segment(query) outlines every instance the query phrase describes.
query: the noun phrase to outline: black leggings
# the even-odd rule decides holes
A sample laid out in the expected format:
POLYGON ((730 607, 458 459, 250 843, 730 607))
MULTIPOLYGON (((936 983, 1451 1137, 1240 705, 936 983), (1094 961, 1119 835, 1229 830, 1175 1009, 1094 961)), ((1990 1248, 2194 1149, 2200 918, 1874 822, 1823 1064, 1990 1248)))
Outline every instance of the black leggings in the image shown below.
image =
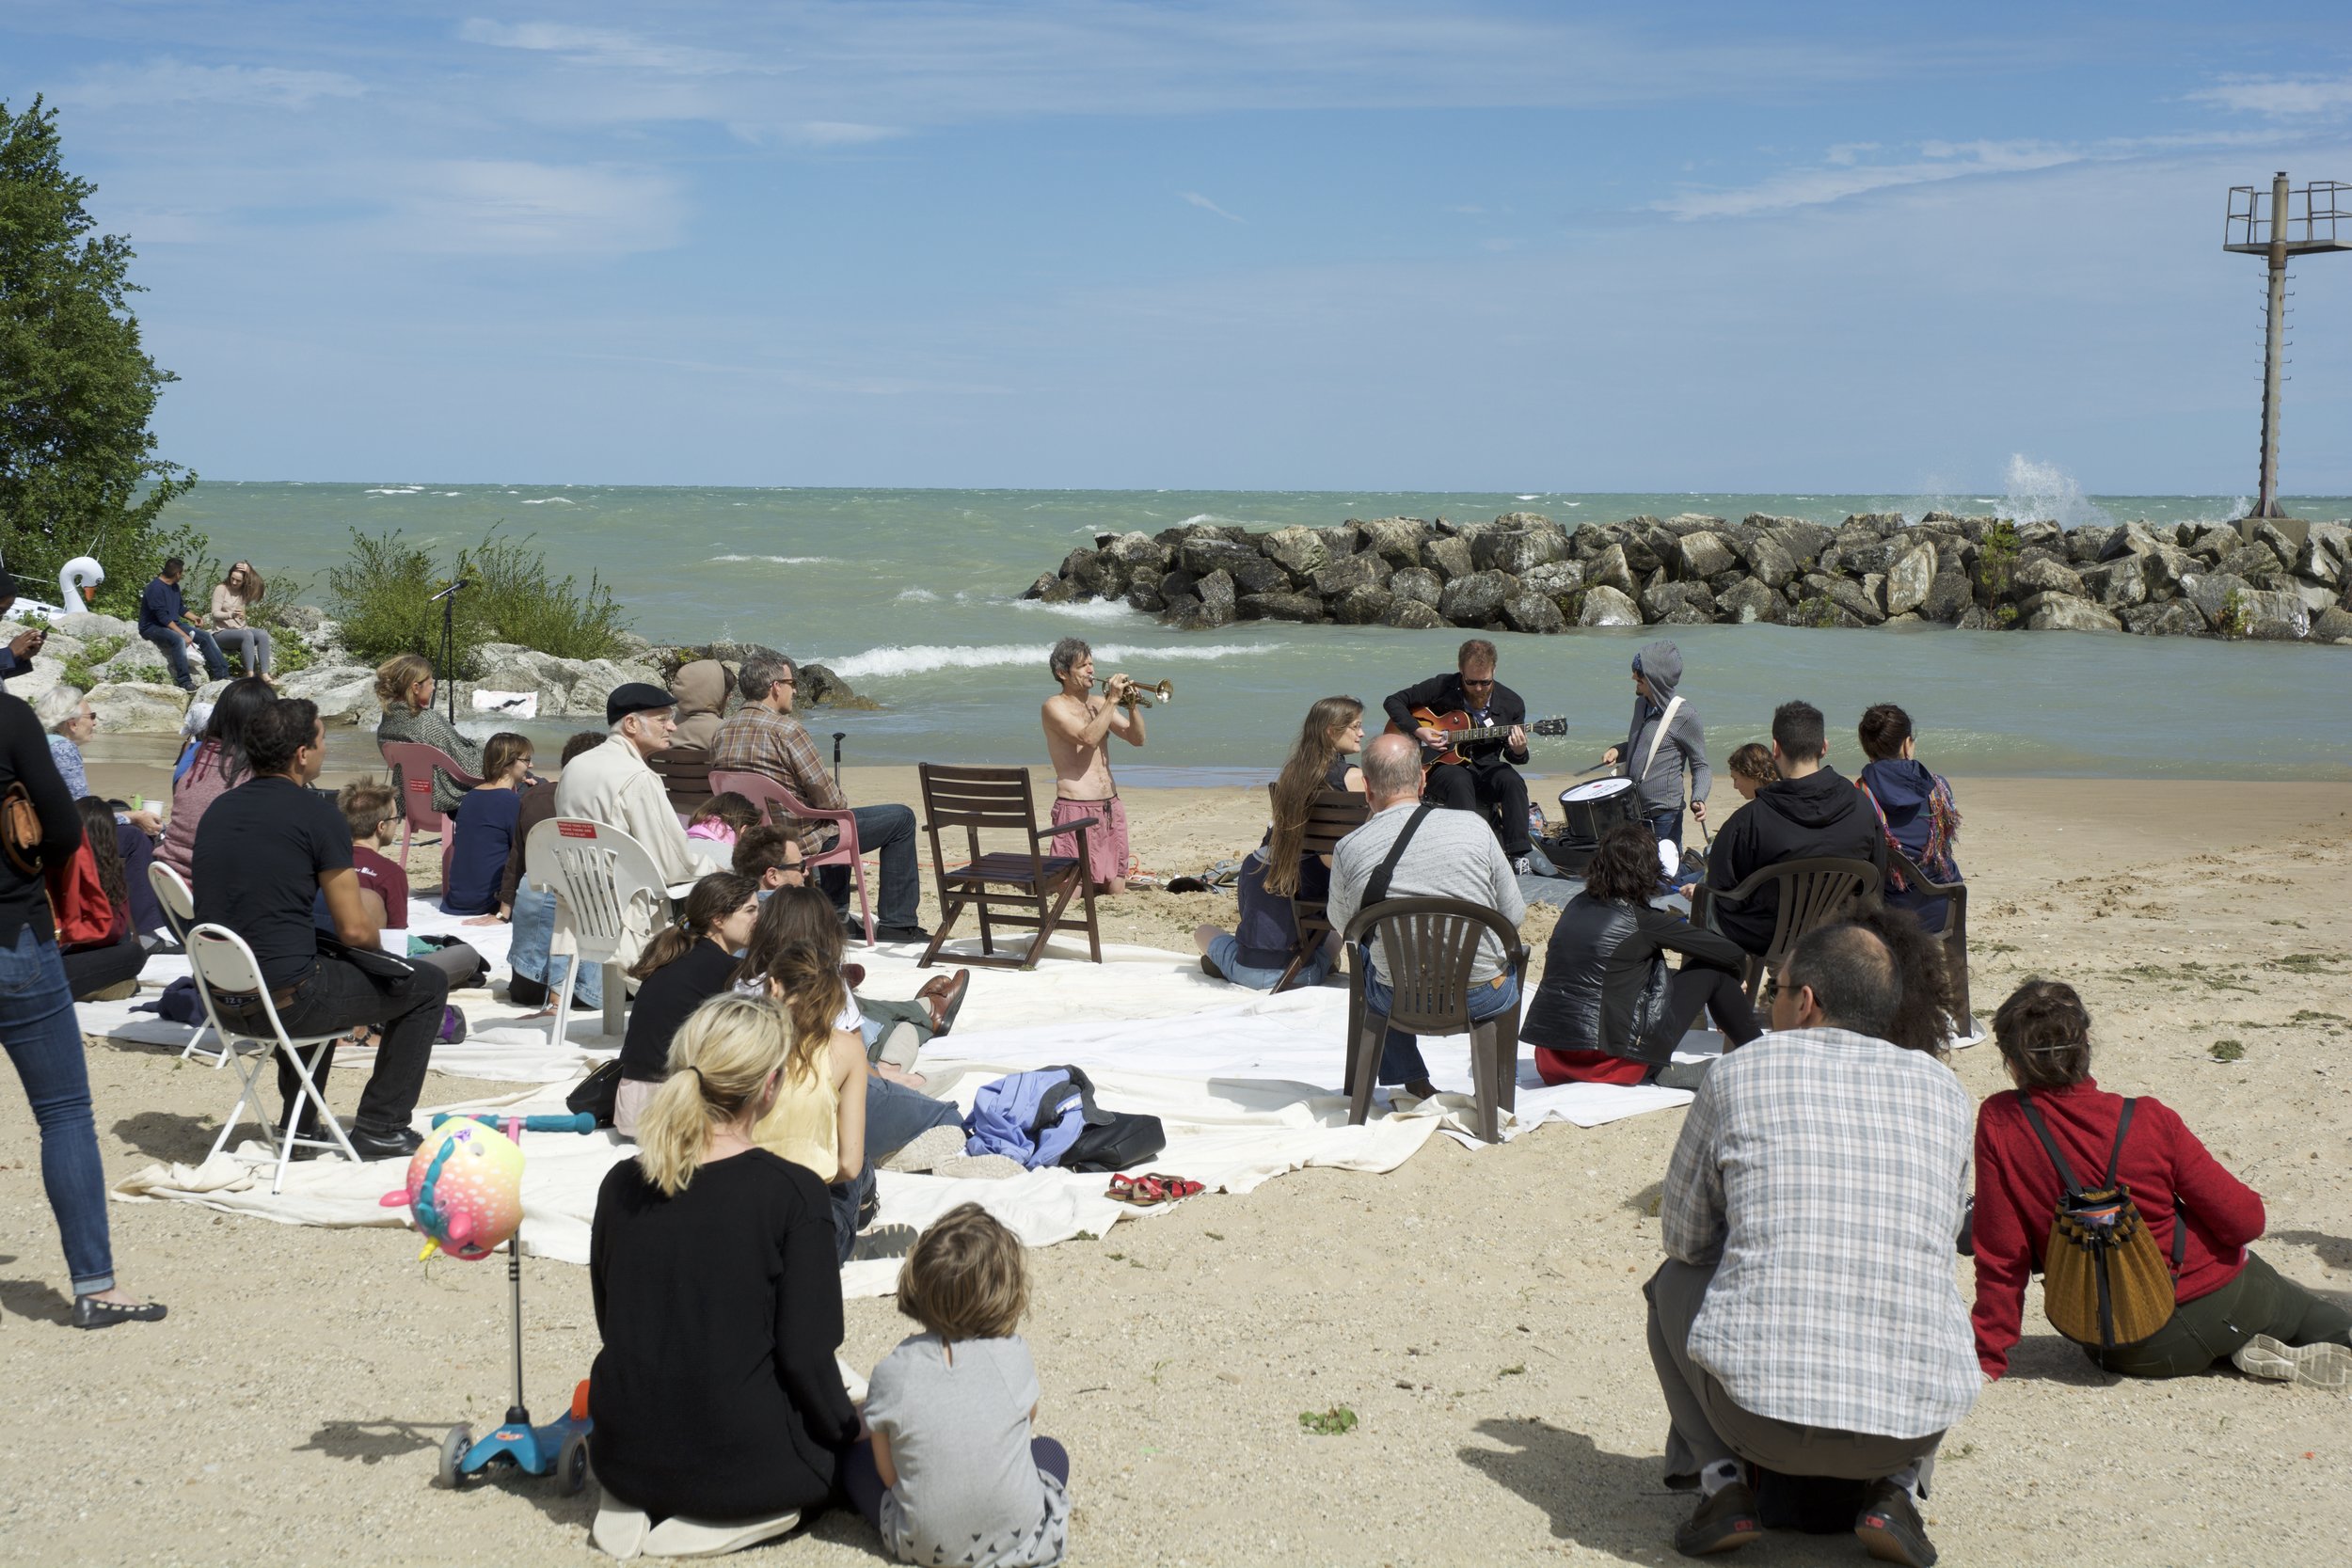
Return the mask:
POLYGON ((1672 1040, 1678 1041, 1705 1010, 1731 1046, 1745 1045, 1762 1034, 1746 996, 1742 977, 1726 970, 1688 961, 1674 976, 1668 1010, 1672 1040))
POLYGON ((99 991, 137 977, 149 955, 135 931, 122 942, 107 946, 80 948, 60 953, 70 990, 75 1001, 87 1000, 99 991))

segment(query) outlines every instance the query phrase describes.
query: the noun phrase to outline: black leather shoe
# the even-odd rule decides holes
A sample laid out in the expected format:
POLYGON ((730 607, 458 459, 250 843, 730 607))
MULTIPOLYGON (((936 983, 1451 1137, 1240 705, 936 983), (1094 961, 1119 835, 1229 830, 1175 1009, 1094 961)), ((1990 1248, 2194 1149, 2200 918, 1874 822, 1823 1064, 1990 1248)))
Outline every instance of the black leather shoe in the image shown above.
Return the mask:
MULTIPOLYGON (((902 926, 878 925, 876 928, 876 939, 880 942, 929 943, 932 934, 918 925, 902 926)), ((862 936, 862 927, 858 932, 862 936)))
POLYGON ((1758 1538, 1763 1532, 1755 1492, 1746 1482, 1734 1481, 1700 1502, 1692 1516, 1676 1530, 1675 1546, 1682 1555, 1695 1557, 1729 1551, 1758 1538))
POLYGON ((423 1141, 422 1136, 411 1129, 404 1128, 377 1133, 352 1127, 347 1134, 355 1150, 366 1161, 404 1159, 415 1153, 423 1141))
POLYGON ((1925 1534, 1924 1526, 1909 1491, 1887 1480, 1875 1482, 1855 1520, 1854 1532, 1874 1560, 1906 1565, 1910 1568, 1931 1568, 1939 1555, 1925 1534))
POLYGON ((72 1320, 74 1327, 87 1330, 109 1327, 121 1323, 160 1321, 167 1314, 166 1307, 158 1303, 125 1305, 105 1301, 95 1295, 82 1295, 75 1298, 72 1320))

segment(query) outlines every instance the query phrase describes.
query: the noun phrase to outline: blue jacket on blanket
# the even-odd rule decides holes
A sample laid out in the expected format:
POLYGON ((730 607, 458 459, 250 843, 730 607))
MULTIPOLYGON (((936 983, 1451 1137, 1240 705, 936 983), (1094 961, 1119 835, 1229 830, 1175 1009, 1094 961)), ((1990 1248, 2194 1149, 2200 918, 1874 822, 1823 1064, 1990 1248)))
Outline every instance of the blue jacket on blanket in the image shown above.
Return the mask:
POLYGON ((980 1086, 973 1109, 963 1119, 967 1155, 997 1154, 1009 1157, 1033 1169, 1057 1164, 1084 1132, 1091 1106, 1091 1084, 1079 1069, 1064 1067, 1015 1073, 980 1086))

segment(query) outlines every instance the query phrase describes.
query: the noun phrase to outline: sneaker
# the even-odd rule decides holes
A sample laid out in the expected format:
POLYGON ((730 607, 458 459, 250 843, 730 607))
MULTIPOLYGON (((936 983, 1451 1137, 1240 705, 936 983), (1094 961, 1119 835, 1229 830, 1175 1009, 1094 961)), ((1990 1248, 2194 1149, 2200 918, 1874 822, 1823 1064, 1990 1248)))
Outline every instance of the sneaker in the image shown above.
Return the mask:
POLYGON ((620 1501, 609 1492, 604 1492, 593 1522, 591 1538, 594 1544, 612 1558, 627 1560, 643 1555, 652 1526, 649 1515, 644 1511, 620 1501))
POLYGON ((1677 1529, 1674 1540, 1677 1551, 1686 1556, 1705 1556, 1733 1550, 1761 1536, 1763 1530, 1753 1489, 1743 1481, 1733 1481, 1701 1501, 1690 1519, 1677 1529))
POLYGON ((422 1143, 422 1136, 410 1128, 404 1127, 382 1131, 364 1130, 355 1126, 348 1130, 347 1135, 355 1151, 365 1161, 405 1159, 414 1154, 422 1143))
POLYGON ((966 1136, 961 1124, 950 1123, 930 1128, 879 1163, 881 1168, 911 1173, 934 1172, 942 1163, 963 1156, 967 1147, 966 1136))
POLYGON ((2257 1334, 2232 1356, 2234 1367, 2248 1376, 2338 1391, 2352 1386, 2352 1348, 2329 1342, 2292 1347, 2269 1335, 2257 1334))
POLYGON ((896 1259, 907 1256, 918 1235, 913 1227, 901 1224, 875 1226, 855 1238, 850 1256, 850 1261, 896 1259))
POLYGON ((1874 1560, 1906 1565, 1910 1568, 1930 1568, 1939 1555, 1929 1540, 1910 1491, 1888 1480, 1874 1481, 1863 1508, 1854 1519, 1854 1533, 1874 1560))
POLYGON ((1522 854, 1512 860, 1512 866, 1516 874, 1522 876, 1535 875, 1532 855, 1522 854))

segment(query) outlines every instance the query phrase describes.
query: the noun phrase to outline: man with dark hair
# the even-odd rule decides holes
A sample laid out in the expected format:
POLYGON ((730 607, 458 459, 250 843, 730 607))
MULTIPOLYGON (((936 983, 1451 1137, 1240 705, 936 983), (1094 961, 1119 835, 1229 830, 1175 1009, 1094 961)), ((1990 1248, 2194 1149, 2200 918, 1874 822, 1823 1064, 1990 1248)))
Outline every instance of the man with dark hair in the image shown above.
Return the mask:
MULTIPOLYGON (((46 632, 29 628, 20 633, 0 649, 0 681, 30 672, 34 657, 45 643, 46 632)), ((0 618, 5 618, 11 610, 18 594, 18 587, 13 574, 0 566, 0 618)))
POLYGON ((190 672, 187 651, 193 645, 203 657, 210 680, 229 679, 229 666, 211 633, 203 628, 201 618, 186 610, 180 585, 184 564, 180 556, 166 558, 158 574, 143 590, 138 610, 137 633, 162 651, 176 684, 188 692, 198 689, 190 672))
POLYGON ((756 880, 762 900, 778 888, 804 886, 806 882, 805 860, 793 831, 774 824, 760 824, 745 831, 738 840, 733 851, 732 869, 738 874, 756 880))
POLYGON ((1423 796, 1434 805, 1470 812, 1487 821, 1516 873, 1529 872, 1531 850, 1527 785, 1517 768, 1529 761, 1525 702, 1515 690, 1496 681, 1498 652, 1492 641, 1473 637, 1457 649, 1457 670, 1390 694, 1383 704, 1393 732, 1415 736, 1432 756, 1452 745, 1464 761, 1432 766, 1427 771, 1423 796), (1414 716, 1417 709, 1435 714, 1466 713, 1474 728, 1503 730, 1502 736, 1454 745, 1445 732, 1423 723, 1414 716))
POLYGON ((1973 1101, 1936 1056, 1880 1038, 1901 1002, 1896 958, 1873 933, 1838 925, 1808 933, 1782 974, 1771 1033, 1719 1060, 1698 1087, 1669 1164, 1660 1206, 1666 1259, 1646 1287, 1650 1350, 1670 1418, 1666 1481, 1704 1496, 1674 1541, 1687 1556, 1727 1551, 1762 1533, 1757 1497, 1742 1474, 1743 1463, 1781 1476, 1836 1478, 1861 1483, 1853 1529, 1877 1559, 1924 1567, 1936 1560, 1916 1508, 1944 1433, 1970 1408, 1979 1383, 1970 1320, 1954 1283, 1953 1259, 1968 1196, 1973 1101))
POLYGON ((1799 700, 1779 705, 1772 720, 1772 755, 1780 779, 1759 788, 1748 803, 1729 817, 1708 858, 1707 886, 1716 895, 1709 902, 1708 923, 1751 954, 1762 955, 1770 945, 1778 911, 1778 889, 1769 884, 1748 898, 1735 903, 1719 896, 1761 869, 1788 861, 1824 856, 1870 862, 1878 873, 1870 886, 1882 883, 1888 861, 1884 837, 1865 796, 1825 761, 1825 725, 1820 709, 1799 700))
MULTIPOLYGON (((804 724, 796 715, 797 669, 789 658, 756 656, 744 662, 737 679, 743 705, 717 729, 709 753, 712 771, 751 771, 774 779, 812 810, 850 811, 862 853, 880 852, 876 937, 882 941, 929 942, 930 933, 919 925, 920 888, 914 812, 898 803, 852 808, 826 766, 804 724)), ((848 919, 851 878, 846 864, 819 867, 818 882, 837 910, 848 919)), ((795 823, 804 856, 813 857, 834 844, 838 831, 830 823, 810 820, 795 823)))
MULTIPOLYGON (((339 1034, 367 1023, 383 1027, 376 1062, 348 1132, 353 1147, 366 1160, 404 1158, 422 1141, 409 1125, 442 1021, 448 983, 440 972, 403 962, 404 976, 381 979, 319 949, 313 905, 323 894, 335 936, 349 948, 375 948, 381 925, 365 901, 353 864, 352 833, 333 797, 311 788, 324 764, 323 732, 312 702, 280 699, 261 706, 246 722, 243 744, 251 777, 214 800, 198 827, 193 854, 197 921, 226 926, 248 942, 278 1016, 294 1037, 339 1034)), ((235 1025, 267 1032, 267 1014, 260 995, 215 992, 215 1000, 235 1025)), ((278 1078, 286 1116, 312 1134, 316 1112, 300 1095, 298 1078, 280 1053, 278 1078)), ((313 1076, 324 1093, 335 1048, 321 1051, 313 1076)))

